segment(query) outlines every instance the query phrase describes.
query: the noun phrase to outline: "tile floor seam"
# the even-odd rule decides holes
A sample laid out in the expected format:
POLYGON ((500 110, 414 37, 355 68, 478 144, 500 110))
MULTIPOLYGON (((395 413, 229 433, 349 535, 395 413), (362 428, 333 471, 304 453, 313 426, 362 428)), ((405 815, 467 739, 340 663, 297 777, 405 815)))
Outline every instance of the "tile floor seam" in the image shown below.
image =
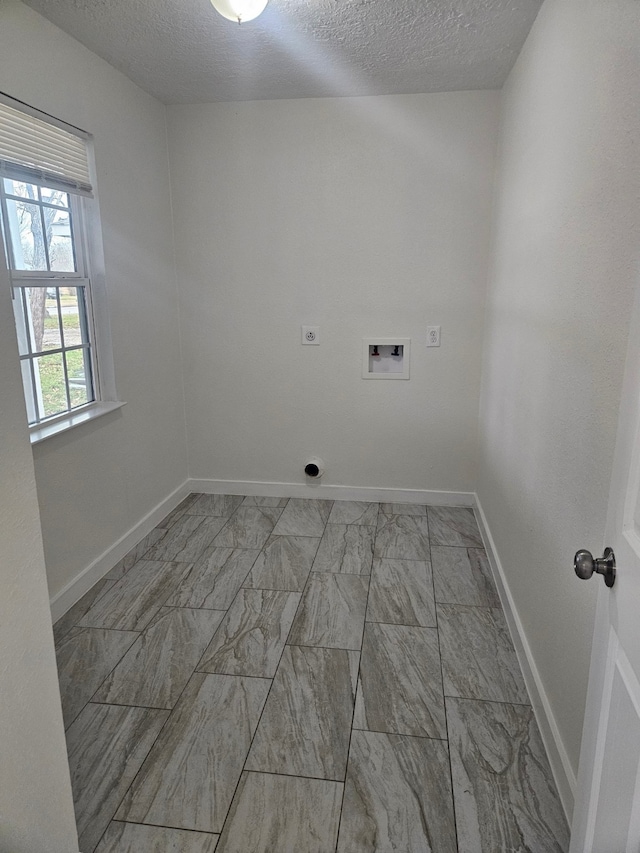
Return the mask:
POLYGON ((59 617, 53 625, 54 633, 54 646, 56 647, 60 645, 73 628, 79 627, 78 623, 86 614, 92 605, 96 603, 114 586, 117 581, 106 578, 106 573, 83 595, 69 608, 66 613, 59 617), (74 623, 68 626, 66 632, 56 638, 55 633, 56 627, 60 625, 68 614, 88 595, 89 595, 98 584, 102 584, 105 586, 91 603, 87 609, 74 623))
POLYGON ((373 562, 390 559, 393 560, 400 560, 403 562, 419 562, 417 563, 430 562, 423 557, 417 558, 404 556, 396 558, 383 557, 379 557, 373 556, 373 562))
POLYGON ((533 708, 532 702, 519 702, 508 700, 503 700, 480 698, 469 696, 460 696, 444 693, 445 699, 450 699, 479 702, 485 704, 508 705, 523 707, 533 708))
POLYGON ((391 735, 404 738, 413 738, 423 740, 434 741, 448 744, 448 737, 440 737, 427 735, 409 734, 401 732, 369 728, 364 728, 354 725, 352 727, 353 731, 358 731, 369 732, 377 734, 391 735))
MULTIPOLYGON (((283 648, 283 654, 286 647, 294 644, 289 644, 289 638, 292 629, 295 624, 299 614, 303 605, 305 593, 309 584, 309 580, 311 575, 311 569, 307 574, 306 580, 300 595, 301 596, 292 622, 283 648)), ((280 659, 278 666, 279 666, 282 659, 282 653, 280 659)))
MULTIPOLYGON (((345 774, 336 835, 334 853, 337 853, 342 823, 345 793, 349 774, 349 765, 351 754, 351 745, 353 737, 355 711, 360 679, 360 670, 362 662, 364 643, 364 636, 367 622, 366 618, 369 604, 369 599, 371 588, 371 578, 373 570, 373 559, 372 561, 368 581, 367 594, 360 646, 360 652, 353 696, 353 703, 349 736, 349 742, 347 748, 347 758, 345 768, 345 774)), ((376 529, 380 511, 380 505, 378 502, 378 509, 376 517, 376 529)), ((374 533, 373 551, 375 554, 375 535, 374 533)))
POLYGON ((139 635, 143 634, 145 629, 135 630, 129 629, 109 628, 105 628, 101 626, 91 625, 81 625, 77 623, 69 627, 69 631, 60 640, 56 645, 57 648, 63 645, 65 640, 68 638, 69 633, 76 628, 84 630, 98 630, 122 633, 135 633, 139 635))
MULTIPOLYGON (((178 572, 179 576, 173 585, 169 585, 169 588, 165 595, 155 601, 153 606, 156 608, 156 612, 144 622, 139 628, 119 629, 114 627, 102 625, 86 625, 78 627, 87 627, 102 628, 106 630, 131 630, 143 633, 146 631, 166 602, 174 593, 188 572, 187 567, 189 563, 174 560, 168 561, 147 561, 139 560, 135 565, 141 562, 150 564, 157 563, 166 568, 174 564, 178 564, 178 572)), ((84 618, 88 618, 91 611, 95 605, 95 602, 84 618)), ((135 626, 144 617, 140 615, 136 621, 135 626)), ((108 595, 115 587, 107 591, 108 595)), ((158 574, 162 574, 163 569, 158 571, 158 574)), ((122 583, 123 578, 116 583, 122 583)), ((130 572, 135 567, 132 566, 130 572)), ((152 606, 150 604, 147 609, 152 606)))
MULTIPOLYGON (((139 633, 139 636, 135 639, 129 648, 127 649, 118 662, 103 680, 92 696, 90 701, 94 701, 94 698, 127 655, 148 629, 149 626, 139 633)), ((143 707, 151 709, 172 711, 178 700, 177 698, 171 707, 161 706, 141 705, 133 704, 110 702, 95 702, 95 704, 119 705, 125 707, 143 707)), ((219 624, 215 630, 214 635, 218 628, 219 624)))
POLYGON ((109 826, 113 820, 128 793, 142 769, 147 758, 168 722, 172 713, 168 713, 167 717, 157 733, 137 771, 133 776, 131 782, 127 787, 117 805, 113 811, 111 816, 93 849, 91 853, 97 849, 101 843, 107 831, 109 826))
MULTIPOLYGON (((145 767, 146 763, 154 748, 166 727, 170 723, 173 712, 177 707, 182 697, 196 674, 195 670, 185 685, 185 686, 180 696, 176 702, 173 709, 169 714, 153 743, 139 769, 132 780, 117 808, 113 813, 114 817, 117 814, 129 792, 133 790, 138 777, 142 772, 145 767)), ((216 677, 215 674, 203 673, 197 673, 203 676, 202 683, 208 677, 216 677)), ((229 806, 225 815, 225 822, 235 794, 236 787, 233 795, 229 801, 229 806)), ((273 681, 272 679, 257 679, 255 680, 272 681, 267 692, 267 698, 271 689, 273 681)), ((222 676, 225 678, 232 678, 245 679, 250 677, 240 676, 222 676)), ((171 825, 167 828, 186 829, 184 826, 179 827, 171 825)), ((187 831, 196 831, 190 826, 187 831)), ((265 700, 260 716, 266 703, 266 697, 265 700)), ((242 769, 239 776, 239 780, 242 775, 242 769)), ((156 824, 144 824, 147 825, 158 825, 156 824)), ((257 724, 254 735, 257 729, 257 724)))
MULTIPOLYGON (((213 541, 226 526, 232 516, 216 516, 192 514, 185 513, 185 514, 177 519, 175 523, 170 526, 163 537, 158 542, 151 546, 146 553, 152 550, 156 545, 160 545, 162 541, 166 539, 168 534, 177 523, 184 520, 184 515, 187 515, 191 518, 200 518, 204 521, 206 519, 224 518, 225 520, 221 528, 216 533, 207 547, 211 545, 213 541)), ((166 560, 163 562, 189 562, 193 563, 197 561, 191 559, 187 560, 180 560, 175 557, 171 560, 166 560)))
MULTIPOLYGON (((164 604, 163 607, 168 609, 181 610, 200 610, 208 612, 213 612, 226 614, 228 609, 199 607, 184 605, 176 605, 164 604)), ((145 633, 143 631, 139 633, 145 633)))
MULTIPOLYGON (((92 697, 88 704, 107 706, 113 707, 136 708, 151 710, 172 711, 173 708, 165 706, 159 706, 127 703, 121 702, 109 702, 102 700, 97 700, 92 697)), ((460 696, 455 698, 461 698, 460 696)))
MULTIPOLYGON (((242 592, 264 592, 268 593, 277 592, 287 595, 289 597, 292 595, 300 595, 299 593, 291 591, 285 591, 265 589, 259 589, 240 587, 237 593, 222 619, 198 662, 198 668, 202 664, 202 660, 213 643, 219 630, 221 630, 223 624, 235 602, 242 592)), ((275 676, 279 662, 282 656, 282 651, 272 676, 245 676, 248 677, 262 677, 272 681, 275 676)), ((287 637, 289 636, 295 617, 295 613, 287 632, 287 637)), ((216 674, 233 675, 238 673, 222 673, 217 671, 209 674, 216 674)), ((283 651, 286 644, 286 637, 283 646, 283 651)), ((199 671, 208 672, 207 670, 197 670, 199 671)), ((255 624, 251 630, 256 629, 255 624)))
MULTIPOLYGON (((232 546, 218 546, 221 547, 232 547, 238 550, 255 550, 262 551, 271 536, 279 520, 283 513, 285 508, 272 507, 244 506, 241 503, 232 514, 227 521, 227 523, 231 522, 234 517, 239 515, 241 510, 254 510, 258 511, 263 515, 268 518, 268 513, 264 510, 278 511, 278 515, 273 523, 270 531, 259 548, 246 546, 239 546, 235 544, 232 546)), ((211 544, 215 547, 214 543, 224 531, 227 525, 226 522, 215 536, 211 544)))
MULTIPOLYGON (((277 533, 274 535, 279 535, 300 536, 308 538, 318 538, 322 539, 325 533, 329 517, 334 504, 335 504, 335 500, 325 499, 317 499, 331 504, 327 512, 326 518, 324 522, 320 536, 307 534, 300 534, 299 532, 293 533, 277 533)), ((283 516, 285 509, 289 508, 289 503, 295 499, 290 499, 287 505, 283 510, 278 520, 278 523, 283 516)), ((277 529, 277 522, 273 529, 277 529)), ((300 501, 305 499, 296 499, 300 501)))
MULTIPOLYGON (((352 727, 349 754, 345 779, 345 786, 343 794, 343 805, 341 811, 341 816, 336 844, 336 853, 338 851, 343 825, 344 798, 346 794, 351 762, 351 746, 354 731, 371 731, 360 729, 353 724, 355 717, 355 702, 354 705, 354 717, 352 721, 352 727)), ((367 624, 374 624, 372 620, 368 620, 369 604, 369 599, 374 581, 375 565, 375 557, 371 569, 367 601, 367 607, 365 613, 365 623, 363 627, 363 641, 362 650, 360 658, 360 666, 364 655, 364 635, 367 624)), ((386 737, 388 744, 392 742, 388 739, 395 736, 402 739, 401 743, 406 743, 405 738, 417 737, 414 735, 403 735, 394 733, 382 732, 374 732, 386 737)), ((448 739, 432 738, 428 738, 424 737, 423 739, 441 743, 446 743, 447 757, 449 753, 448 739)), ((437 618, 435 612, 435 602, 433 573, 431 573, 431 590, 434 613, 434 618, 437 618)), ((455 817, 452 810, 453 823, 454 833, 455 831, 455 817)), ((360 671, 359 666, 358 677, 358 689, 359 691, 360 671)), ((451 805, 453 810, 453 793, 451 793, 451 805)), ((458 851, 457 838, 456 836, 455 845, 458 851)), ((443 699, 443 710, 446 714, 444 707, 444 696, 443 699)), ((428 849, 432 849, 430 843, 428 849)), ((380 513, 380 504, 379 509, 378 518, 380 513)), ((384 558, 379 558, 379 562, 383 559, 384 558)), ((425 562, 424 559, 418 562, 425 562)), ((427 556, 430 558, 430 552, 427 556)), ((435 629, 437 634, 437 626, 435 629)))
MULTIPOLYGON (((227 566, 227 563, 231 561, 237 550, 256 551, 256 556, 250 566, 247 570, 237 591, 227 608, 210 608, 200 607, 190 608, 186 604, 186 609, 196 609, 213 610, 227 614, 237 595, 251 572, 260 552, 260 549, 221 548, 218 550, 227 550, 232 552, 221 566, 215 567, 217 570, 213 578, 213 590, 206 596, 205 600, 214 592, 217 580, 227 566)), ((187 579, 187 576, 199 566, 200 562, 204 559, 208 561, 214 558, 212 554, 207 555, 210 550, 218 547, 211 544, 205 548, 203 552, 200 556, 193 564, 192 570, 184 575, 180 582, 174 590, 174 594, 177 594, 182 585, 182 581, 187 579)), ((191 589, 191 599, 194 594, 194 588, 191 589)))
POLYGON ((342 574, 371 575, 376 532, 376 527, 369 526, 342 524, 331 524, 327 523, 318 547, 311 570, 317 573, 334 574, 342 574), (358 571, 345 571, 345 565, 349 566, 349 561, 358 561, 358 571), (361 541, 349 542, 349 531, 354 531, 357 540, 358 534, 361 541), (336 555, 334 559, 334 546, 336 555))
MULTIPOLYGON (((287 641, 296 617, 304 592, 304 588, 303 588, 296 613, 287 633, 287 637, 283 644, 278 663, 275 669, 274 676, 270 679, 271 684, 266 696, 260 715, 248 748, 239 778, 230 801, 229 807, 221 828, 220 834, 221 836, 224 831, 234 799, 237 793, 243 773, 248 772, 259 772, 257 771, 246 771, 246 764, 248 759, 263 716, 266 707, 273 688, 273 685, 277 676, 284 652, 288 644, 287 641)), ((305 589, 308 578, 311 572, 309 571, 307 575, 307 580, 305 583, 305 589)), ((250 570, 245 577, 243 583, 248 576, 251 570, 250 570)), ((265 545, 263 548, 267 546, 265 541, 265 545)), ((307 537, 310 538, 317 538, 315 537, 307 537)))
MULTIPOLYGON (((453 813, 456 850, 459 850, 459 841, 458 820, 454 790, 453 773, 451 754, 451 745, 449 733, 449 719, 447 709, 446 697, 444 693, 444 670, 442 658, 442 647, 440 639, 440 631, 438 615, 438 608, 436 603, 435 608, 438 643, 440 663, 440 674, 443 692, 444 713, 449 773, 449 780, 451 788, 451 797, 453 813)), ((435 603, 435 571, 432 574, 432 581, 435 603)), ((433 567, 433 562, 431 550, 432 544, 430 539, 429 546, 429 557, 433 567)))
POLYGON ((335 651, 356 652, 361 654, 361 649, 319 645, 312 645, 308 643, 290 642, 285 643, 285 647, 294 648, 301 648, 320 649, 328 651, 335 651))
MULTIPOLYGON (((269 688, 266 695, 259 717, 246 753, 238 779, 232 795, 229 801, 229 805, 220 829, 220 837, 222 837, 226 827, 228 819, 244 773, 249 772, 259 772, 257 771, 247 771, 246 765, 250 755, 252 747, 260 726, 279 669, 287 644, 286 640, 283 644, 281 653, 269 688)), ((287 635, 287 639, 293 623, 292 622, 287 635)), ((271 774, 274 775, 287 775, 285 774, 271 774)))
MULTIPOLYGON (((324 529, 322 535, 314 534, 308 534, 296 533, 292 534, 288 533, 282 533, 270 534, 278 537, 289 538, 294 538, 317 539, 321 539, 324 533, 324 529)), ((325 526, 326 529, 326 523, 325 526)))
POLYGON ((494 605, 476 604, 464 604, 436 599, 435 601, 436 605, 444 605, 454 607, 465 607, 477 609, 495 609, 502 610, 502 607, 498 608, 494 605))
MULTIPOLYGON (((256 771, 247 771, 246 766, 252 747, 260 726, 280 665, 285 650, 287 646, 287 640, 294 622, 308 582, 311 571, 307 572, 307 578, 296 609, 296 613, 287 633, 287 637, 283 645, 273 677, 267 680, 271 682, 264 701, 259 717, 246 753, 238 779, 233 792, 230 798, 228 807, 223 821, 220 828, 220 836, 221 838, 225 830, 234 801, 239 789, 244 772, 258 772, 256 771)), ((227 614, 240 592, 245 587, 241 586, 226 611, 227 614)), ((273 533, 274 527, 260 550, 263 551, 267 544, 273 533)), ((253 567, 253 565, 248 571, 242 582, 244 585, 253 567)), ((206 649, 197 665, 199 666, 206 651, 206 649)), ((214 634, 213 640, 220 626, 218 628, 214 634)), ((288 775, 286 774, 271 774, 274 775, 288 775)), ((316 537, 305 537, 308 538, 318 538, 316 537)), ((288 589, 283 592, 290 592, 288 589)), ((282 508, 283 512, 286 506, 282 508)), ((321 538, 318 539, 318 545, 321 538)))
MULTIPOLYGON (((187 688, 192 680, 196 670, 194 670, 181 691, 162 726, 161 726, 137 772, 133 777, 117 806, 113 812, 111 819, 107 825, 98 842, 96 848, 101 842, 108 828, 109 824, 118 812, 129 792, 135 784, 145 765, 148 758, 170 720, 173 712, 178 705, 187 688)), ((213 634, 216 633, 220 625, 213 634)), ((107 705, 112 703, 103 703, 107 705)), ((124 706, 128 708, 133 706, 124 706)))
MULTIPOLYGON (((215 638, 221 626, 236 598, 240 590, 238 591, 232 600, 228 608, 224 611, 224 615, 221 619, 212 636, 209 642, 205 648, 197 663, 192 676, 195 672, 199 672, 203 674, 211 674, 199 669, 199 667, 205 655, 207 650, 215 638)), ((244 579, 245 581, 251 569, 249 569, 244 579)), ((221 612, 220 610, 215 612, 221 612)))
MULTIPOLYGON (((341 573, 323 572, 317 572, 309 571, 309 573, 305 587, 300 599, 292 625, 291 630, 296 629, 296 637, 301 633, 308 638, 311 631, 308 625, 305 625, 303 617, 307 609, 311 610, 309 603, 313 603, 311 593, 306 601, 308 589, 313 591, 313 584, 329 583, 327 577, 334 578, 333 582, 338 588, 339 592, 343 598, 347 597, 346 593, 340 589, 340 579, 347 577, 359 578, 361 581, 366 580, 367 584, 367 601, 369 592, 370 576, 362 575, 345 575, 341 573), (298 624, 299 618, 302 628, 298 624)), ((362 646, 358 647, 328 646, 324 646, 308 642, 293 641, 287 645, 306 647, 327 648, 336 648, 348 651, 361 651, 362 646)), ((362 618, 364 626, 366 612, 366 603, 362 618)), ((313 612, 307 621, 313 622, 313 612)))
POLYGON ((446 646, 446 653, 443 657, 443 677, 446 690, 473 692, 480 698, 494 699, 499 702, 511 704, 532 704, 530 698, 503 610, 497 607, 473 607, 466 605, 440 605, 436 608, 439 626, 442 618, 442 628, 439 636, 446 646), (458 653, 461 642, 472 643, 472 657, 485 658, 483 663, 477 662, 476 670, 467 669, 467 673, 473 673, 470 678, 461 679, 458 653), (473 630, 478 632, 475 638, 469 639, 467 632, 476 616, 484 612, 487 623, 475 626, 473 630), (487 693, 487 684, 497 687, 498 697, 487 693), (491 642, 493 657, 487 655, 485 646, 491 642), (504 678, 505 670, 511 677, 510 681, 504 678), (466 609, 468 619, 463 618, 466 609), (480 680, 474 676, 479 673, 480 680), (499 660, 498 666, 493 665, 499 660))
POLYGON ((240 589, 249 590, 253 590, 265 592, 275 592, 292 593, 302 595, 301 591, 287 589, 283 589, 278 587, 246 587, 244 586, 240 589))
POLYGON ((169 829, 179 829, 184 832, 197 833, 204 836, 215 835, 219 833, 211 833, 207 831, 194 829, 184 830, 180 827, 176 827, 168 825, 156 823, 156 824, 145 823, 138 821, 133 821, 122 819, 117 819, 113 818, 109 823, 120 823, 144 827, 150 826, 169 829))
MULTIPOLYGON (((241 585, 237 591, 231 602, 224 612, 224 614, 214 632, 210 640, 199 659, 194 672, 202 672, 199 667, 208 649, 215 638, 230 610, 243 587, 241 585)), ((242 582, 246 581, 246 579, 251 570, 250 567, 242 582)))
MULTIPOLYGON (((277 591, 303 593, 311 570, 321 542, 321 537, 306 537, 290 536, 279 534, 271 535, 261 550, 251 570, 243 582, 243 588, 254 589, 273 589, 277 591), (267 574, 268 579, 269 572, 273 573, 277 571, 270 562, 266 554, 267 549, 279 544, 279 540, 295 540, 302 539, 312 540, 316 542, 313 554, 296 555, 296 559, 300 560, 301 564, 309 564, 301 590, 296 578, 289 577, 290 586, 295 583, 295 588, 265 587, 258 585, 247 586, 247 581, 256 570, 256 566, 260 563, 260 555, 264 554, 264 560, 257 570, 258 574, 267 574)), ((287 554, 288 560, 293 560, 295 555, 287 554)), ((289 544, 288 548, 295 548, 293 544, 289 544)), ((291 572, 291 564, 286 567, 291 572)), ((301 565, 304 572, 305 565, 301 565)))
POLYGON ((365 619, 365 624, 373 624, 395 626, 402 627, 419 628, 429 630, 437 630, 437 625, 425 625, 413 622, 407 622, 403 621, 397 622, 390 622, 382 620, 370 619, 365 619))
MULTIPOLYGON (((87 705, 92 702, 93 697, 101 688, 104 683, 109 677, 121 661, 137 641, 142 632, 129 632, 132 633, 138 633, 138 637, 134 639, 111 669, 106 675, 89 699, 84 703, 72 720, 65 725, 65 733, 79 716, 87 705)), ((82 628, 81 630, 99 630, 108 631, 113 629, 82 628)), ((119 633, 125 633, 123 630, 119 633)), ((161 711, 165 709, 157 709, 161 711)))
POLYGON ((330 782, 338 784, 344 784, 344 779, 338 779, 309 775, 311 774, 292 773, 284 771, 274 771, 255 769, 243 769, 243 773, 252 773, 269 776, 286 776, 287 778, 300 779, 311 779, 323 782, 330 782))
POLYGON ((73 627, 83 628, 81 629, 100 630, 111 631, 121 633, 136 633, 142 635, 146 629, 146 627, 141 629, 133 629, 111 628, 104 628, 101 626, 89 625, 85 626, 77 624, 73 627))
POLYGON ((112 818, 107 827, 114 822, 129 824, 146 827, 154 827, 163 828, 171 830, 177 830, 185 832, 197 832, 203 835, 218 835, 219 833, 206 830, 201 830, 190 828, 186 828, 177 824, 167 823, 152 822, 136 821, 132 821, 121 818, 116 819, 116 817, 112 818))

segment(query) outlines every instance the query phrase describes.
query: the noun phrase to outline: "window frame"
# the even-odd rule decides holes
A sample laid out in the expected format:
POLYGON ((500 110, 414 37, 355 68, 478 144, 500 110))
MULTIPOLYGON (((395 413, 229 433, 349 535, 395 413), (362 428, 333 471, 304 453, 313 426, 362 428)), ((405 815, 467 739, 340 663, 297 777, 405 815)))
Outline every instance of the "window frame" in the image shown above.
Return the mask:
MULTIPOLYGON (((31 286, 54 288, 69 287, 82 288, 88 345, 66 348, 62 337, 63 349, 82 349, 89 354, 93 400, 29 423, 31 443, 36 444, 50 437, 119 409, 125 404, 117 399, 107 296, 104 254, 99 204, 96 188, 93 138, 87 133, 2 93, 2 101, 16 110, 29 114, 81 138, 86 148, 88 166, 93 194, 74 192, 71 188, 55 187, 68 194, 71 228, 73 234, 76 270, 67 272, 23 270, 16 270, 11 234, 0 226, 0 267, 5 266, 12 298, 28 299, 25 289, 31 286)), ((3 222, 9 223, 6 197, 16 198, 15 194, 6 192, 3 178, 51 189, 46 179, 39 180, 32 177, 13 177, 6 174, 0 177, 0 212, 3 222)), ((69 381, 64 354, 62 358, 65 380, 65 392, 69 404, 69 381)), ((35 356, 30 347, 27 359, 20 354, 20 364, 27 360, 32 366, 35 356)), ((41 207, 56 207, 47 203, 39 191, 37 204, 41 207)), ((37 404, 33 398, 30 406, 37 411, 37 404)), ((23 381, 26 404, 28 391, 23 381)), ((53 354, 56 350, 45 350, 43 354, 53 354)), ((37 392, 33 386, 34 398, 37 392)))
MULTIPOLYGON (((61 347, 37 351, 32 348, 34 343, 28 330, 26 352, 19 354, 22 369, 28 370, 30 377, 29 387, 23 377, 29 428, 37 428, 54 419, 63 418, 92 404, 101 398, 97 361, 95 351, 95 326, 91 293, 91 280, 85 234, 83 198, 67 192, 68 208, 43 202, 41 189, 50 189, 43 184, 31 183, 39 188, 38 200, 27 200, 28 204, 36 205, 44 228, 43 208, 66 210, 69 214, 71 237, 75 270, 71 271, 31 270, 17 269, 14 247, 16 236, 12 231, 7 201, 25 200, 20 196, 7 190, 4 178, 0 178, 0 215, 4 224, 4 238, 13 300, 20 300, 21 306, 13 311, 22 314, 26 326, 29 331, 28 290, 35 288, 56 289, 56 298, 60 310, 58 314, 60 326, 61 347), (39 380, 36 376, 36 363, 39 358, 61 354, 61 360, 63 371, 66 408, 50 415, 44 413, 38 391, 39 380), (81 331, 81 345, 67 347, 62 330, 62 315, 60 299, 60 289, 66 287, 82 290, 82 305, 78 299, 78 314, 81 331), (71 388, 66 352, 82 350, 86 381, 85 386, 89 399, 77 405, 72 405, 71 388)), ((51 266, 47 241, 45 236, 44 245, 47 266, 51 266)))

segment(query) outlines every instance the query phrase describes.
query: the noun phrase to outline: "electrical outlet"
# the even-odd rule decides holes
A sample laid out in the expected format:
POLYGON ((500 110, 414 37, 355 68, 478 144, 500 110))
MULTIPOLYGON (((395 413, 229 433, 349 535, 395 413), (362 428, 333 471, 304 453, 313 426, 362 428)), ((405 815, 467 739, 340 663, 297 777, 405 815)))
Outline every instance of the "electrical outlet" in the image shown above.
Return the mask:
POLYGON ((427 340, 426 347, 440 347, 440 326, 428 326, 427 329, 427 340))
POLYGON ((319 326, 306 326, 302 325, 302 345, 319 345, 319 326))

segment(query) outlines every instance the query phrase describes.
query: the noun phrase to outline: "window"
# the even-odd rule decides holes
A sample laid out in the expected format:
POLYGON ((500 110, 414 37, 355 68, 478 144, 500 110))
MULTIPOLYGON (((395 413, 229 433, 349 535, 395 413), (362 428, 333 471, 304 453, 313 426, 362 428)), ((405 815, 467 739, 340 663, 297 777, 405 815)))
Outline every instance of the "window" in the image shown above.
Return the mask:
POLYGON ((107 397, 100 386, 96 338, 96 279, 101 280, 102 261, 95 237, 99 226, 97 209, 89 176, 88 135, 0 94, 0 230, 11 284, 19 353, 29 424, 34 427, 57 422, 88 409, 97 410, 97 402, 107 397))
POLYGON ((66 192, 35 184, 4 178, 0 187, 0 207, 9 266, 22 372, 29 423, 36 424, 92 402, 96 399, 90 285, 86 260, 82 200, 66 192))

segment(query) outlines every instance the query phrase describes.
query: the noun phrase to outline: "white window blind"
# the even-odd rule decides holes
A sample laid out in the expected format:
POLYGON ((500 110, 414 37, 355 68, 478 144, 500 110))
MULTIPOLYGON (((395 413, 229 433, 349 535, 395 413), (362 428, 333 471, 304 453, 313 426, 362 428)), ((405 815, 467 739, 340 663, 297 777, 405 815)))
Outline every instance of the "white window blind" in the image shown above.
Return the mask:
POLYGON ((88 136, 75 129, 65 129, 64 123, 38 117, 32 108, 17 109, 7 103, 10 99, 0 95, 0 176, 27 182, 34 182, 51 188, 86 196, 92 196, 92 187, 90 178, 86 142, 88 136))

